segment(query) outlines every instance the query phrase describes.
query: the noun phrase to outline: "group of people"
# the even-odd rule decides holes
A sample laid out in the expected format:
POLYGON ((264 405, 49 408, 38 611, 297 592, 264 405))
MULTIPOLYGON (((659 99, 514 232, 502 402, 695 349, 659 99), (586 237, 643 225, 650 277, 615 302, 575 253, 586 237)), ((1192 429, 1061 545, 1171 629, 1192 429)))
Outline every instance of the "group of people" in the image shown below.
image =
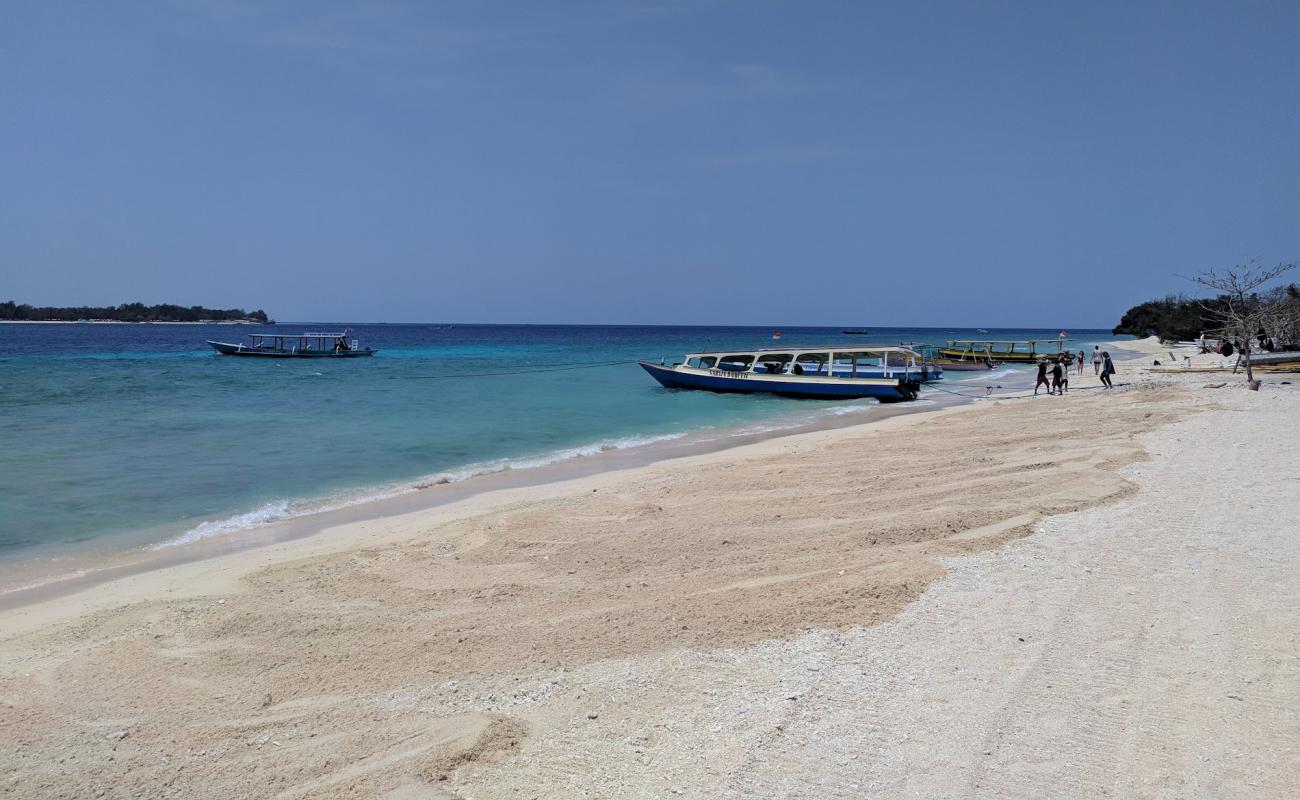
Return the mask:
MULTIPOLYGON (((1204 333, 1198 339, 1199 353, 1204 354, 1212 352, 1224 356, 1230 356, 1235 352, 1243 352, 1243 347, 1241 339, 1226 340, 1222 335, 1213 343, 1208 342, 1204 333)), ((1264 328, 1260 328, 1255 337, 1248 337, 1249 344, 1252 340, 1257 351, 1272 352, 1276 350, 1277 346, 1273 339, 1269 336, 1264 328)))
MULTIPOLYGON (((1047 357, 1040 358, 1037 363, 1038 370, 1034 394, 1038 394, 1040 388, 1046 386, 1048 395, 1060 395, 1068 391, 1072 354, 1062 353, 1055 358, 1047 357)), ((1116 372, 1109 351, 1103 351, 1096 344, 1091 358, 1094 369, 1094 374, 1098 376, 1105 388, 1113 388, 1111 376, 1116 372)), ((1079 376, 1083 376, 1086 356, 1084 351, 1079 351, 1075 365, 1079 376)))

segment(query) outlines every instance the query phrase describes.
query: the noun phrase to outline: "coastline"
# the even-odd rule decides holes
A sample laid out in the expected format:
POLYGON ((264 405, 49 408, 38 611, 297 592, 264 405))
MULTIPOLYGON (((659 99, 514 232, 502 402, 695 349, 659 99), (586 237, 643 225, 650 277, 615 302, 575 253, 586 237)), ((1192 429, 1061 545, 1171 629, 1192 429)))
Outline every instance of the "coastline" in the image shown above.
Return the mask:
POLYGON ((1296 729, 1269 700, 1298 688, 1277 666, 1294 657, 1293 586, 1276 584, 1300 558, 1283 530, 1300 504, 1286 442, 1253 455, 1198 446, 1269 442, 1297 404, 1292 389, 1268 382, 1261 392, 1205 388, 1204 377, 1151 375, 1136 362, 1151 350, 1139 342, 1114 391, 1071 392, 1066 397, 976 402, 840 428, 800 433, 533 486, 503 487, 433 507, 363 511, 310 535, 138 573, 32 605, 0 611, 0 695, 6 703, 4 786, 47 795, 179 793, 196 797, 244 795, 273 784, 284 798, 347 793, 411 797, 618 796, 758 797, 812 791, 823 797, 953 793, 985 773, 1004 773, 988 794, 1029 797, 1060 781, 1087 796, 1180 774, 1176 753, 1195 753, 1194 780, 1218 779, 1221 793, 1284 798, 1293 787, 1296 729), (1231 543, 1220 539, 1228 508, 1213 477, 1226 452, 1266 464, 1250 481, 1273 481, 1273 494, 1231 543), (1096 726, 1132 707, 1144 714, 1136 756, 1107 771, 1135 745, 1096 726), (1188 639, 1221 635, 1210 678, 1186 676, 1188 639), (1187 724, 1157 725, 1166 696, 1179 699, 1187 724), (1250 726, 1194 705, 1208 692, 1224 702, 1250 726), (1263 557, 1270 592, 1242 592, 1263 557), (1152 674, 1178 676, 1171 688, 1145 691, 1152 674), (1112 688, 1138 700, 1114 706, 1112 688), (1180 617, 1188 602, 1203 616, 1180 617), (1216 591, 1235 586, 1229 605, 1216 591))
MULTIPOLYGON (((424 514, 443 522, 483 513, 517 502, 533 502, 595 487, 652 469, 705 464, 724 458, 762 456, 787 439, 810 444, 920 416, 937 416, 947 411, 973 407, 973 402, 942 396, 923 404, 878 404, 848 414, 824 415, 782 426, 700 433, 638 448, 607 451, 523 470, 502 469, 443 484, 417 480, 418 487, 338 507, 223 532, 186 543, 157 548, 146 545, 123 549, 108 541, 109 547, 83 555, 72 553, 33 562, 15 561, 10 570, 32 563, 36 569, 24 573, 17 586, 0 592, 0 615, 23 614, 23 608, 63 603, 113 584, 107 595, 115 595, 118 581, 214 560, 240 560, 244 555, 271 548, 271 560, 307 557, 349 546, 349 538, 378 523, 401 525, 424 514)), ((195 574, 206 574, 198 565, 179 582, 191 585, 195 574)), ((10 631, 7 616, 0 616, 0 638, 10 631)), ((253 557, 236 570, 265 562, 253 557)), ((164 591, 174 593, 179 586, 168 583, 164 591)))
MULTIPOLYGON (((735 429, 698 430, 642 446, 567 458, 526 469, 497 468, 451 481, 433 476, 366 488, 357 501, 334 502, 331 498, 321 498, 323 508, 261 522, 225 527, 227 520, 253 516, 254 512, 233 512, 228 518, 197 523, 198 528, 214 524, 220 531, 181 542, 196 529, 157 540, 137 537, 107 540, 79 550, 65 547, 34 556, 18 555, 3 562, 9 580, 0 585, 0 613, 61 600, 125 578, 318 536, 333 530, 396 517, 447 508, 450 513, 481 513, 495 502, 507 502, 511 492, 522 491, 566 491, 576 481, 673 462, 736 452, 743 458, 751 446, 772 440, 823 432, 848 434, 901 417, 930 415, 999 398, 1021 399, 1027 386, 1000 387, 983 397, 974 385, 955 388, 935 386, 930 397, 915 403, 873 404, 859 411, 824 413, 771 426, 746 424, 735 429), (486 504, 470 502, 484 496, 486 504)), ((1119 346, 1133 342, 1113 342, 1116 359, 1135 363, 1160 347, 1125 350, 1119 346)), ((955 373, 958 380, 973 377, 955 373)))
POLYGON ((192 325, 197 326, 220 325, 270 325, 275 324, 248 320, 216 320, 190 321, 142 320, 136 321, 103 319, 99 320, 0 320, 0 324, 37 325, 192 325))
POLYGON ((309 534, 312 526, 329 526, 334 511, 349 519, 361 514, 382 515, 450 501, 475 491, 526 485, 643 464, 804 431, 843 427, 855 423, 985 398, 983 383, 998 384, 992 395, 1011 396, 1024 386, 1003 387, 1003 380, 1024 383, 1025 371, 1007 368, 990 374, 954 373, 942 384, 926 389, 922 403, 879 405, 871 401, 798 409, 795 402, 773 416, 715 427, 710 424, 673 432, 630 433, 625 436, 445 467, 436 472, 380 477, 315 493, 287 492, 248 498, 245 504, 214 508, 202 515, 165 517, 157 515, 132 527, 128 508, 119 527, 85 531, 73 539, 42 542, 42 531, 14 531, 34 543, 0 557, 5 574, 0 581, 0 609, 25 602, 16 596, 31 588, 49 594, 42 584, 68 576, 81 588, 108 575, 141 569, 309 534), (151 551, 177 546, 188 553, 170 553, 168 558, 150 556, 151 551), (224 537, 227 542, 199 542, 207 537, 224 537), (369 512, 348 510, 374 504, 369 512))
MULTIPOLYGON (((809 413, 722 428, 706 427, 671 435, 631 436, 632 447, 608 446, 600 442, 543 454, 502 459, 499 463, 471 464, 437 473, 313 498, 282 498, 276 505, 302 509, 276 512, 267 520, 261 508, 237 510, 216 518, 190 520, 183 531, 171 526, 125 532, 75 545, 52 545, 0 559, 6 574, 0 585, 0 611, 51 599, 126 576, 313 535, 339 525, 421 511, 466 500, 480 494, 521 489, 738 448, 770 439, 873 424, 899 416, 928 413, 981 399, 973 386, 958 387, 958 391, 940 388, 918 402, 893 404, 874 403, 816 408, 809 413)), ((1014 388, 995 393, 1007 396, 1014 388)))

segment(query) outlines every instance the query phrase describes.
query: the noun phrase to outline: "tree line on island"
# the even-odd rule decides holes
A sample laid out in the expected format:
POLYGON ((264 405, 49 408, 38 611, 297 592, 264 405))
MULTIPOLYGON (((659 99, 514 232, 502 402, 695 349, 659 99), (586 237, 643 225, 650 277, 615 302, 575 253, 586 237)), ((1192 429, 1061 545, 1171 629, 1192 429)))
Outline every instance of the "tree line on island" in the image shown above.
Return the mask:
POLYGON ((0 303, 0 321, 73 321, 106 320, 120 322, 195 322, 206 321, 239 322, 247 321, 265 324, 271 321, 262 309, 249 312, 242 309, 212 309, 199 306, 183 306, 171 304, 146 305, 140 302, 101 307, 82 306, 72 307, 41 307, 7 301, 0 303))
POLYGON ((1192 298, 1177 294, 1138 305, 1126 312, 1112 332, 1143 337, 1156 335, 1165 343, 1199 339, 1202 353, 1211 351, 1226 355, 1237 354, 1251 388, 1258 389, 1252 366, 1252 351, 1300 351, 1300 288, 1294 283, 1263 288, 1295 268, 1295 261, 1264 268, 1254 260, 1222 270, 1208 270, 1191 277, 1191 281, 1214 293, 1210 297, 1192 298), (1217 339, 1212 346, 1207 339, 1217 339))
POLYGON ((1154 336, 1169 342, 1196 340, 1202 336, 1236 338, 1246 335, 1256 336, 1262 327, 1267 337, 1280 344, 1300 344, 1300 287, 1293 283, 1260 290, 1261 285, 1291 269, 1295 264, 1282 264, 1267 270, 1237 268, 1221 273, 1209 272, 1193 277, 1192 281, 1219 292, 1211 297, 1192 297, 1182 294, 1172 294, 1161 299, 1144 302, 1127 310, 1112 333, 1141 337, 1154 336), (1256 323, 1247 330, 1234 323, 1256 323))

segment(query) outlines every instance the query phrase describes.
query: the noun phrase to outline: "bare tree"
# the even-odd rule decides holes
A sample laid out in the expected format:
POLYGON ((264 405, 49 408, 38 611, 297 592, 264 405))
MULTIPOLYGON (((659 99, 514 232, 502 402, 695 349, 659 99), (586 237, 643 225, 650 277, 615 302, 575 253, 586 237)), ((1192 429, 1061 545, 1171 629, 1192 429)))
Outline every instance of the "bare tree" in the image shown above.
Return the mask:
POLYGON ((1295 262, 1278 264, 1269 268, 1261 268, 1253 258, 1244 265, 1237 265, 1222 271, 1210 270, 1191 277, 1194 282, 1219 293, 1223 303, 1220 307, 1201 302, 1202 308, 1209 318, 1218 321, 1222 326, 1215 331, 1229 341, 1235 340, 1240 343, 1241 359, 1245 366, 1247 381, 1254 385, 1251 357, 1251 338, 1270 315, 1269 304, 1259 298, 1255 290, 1294 268, 1295 262))

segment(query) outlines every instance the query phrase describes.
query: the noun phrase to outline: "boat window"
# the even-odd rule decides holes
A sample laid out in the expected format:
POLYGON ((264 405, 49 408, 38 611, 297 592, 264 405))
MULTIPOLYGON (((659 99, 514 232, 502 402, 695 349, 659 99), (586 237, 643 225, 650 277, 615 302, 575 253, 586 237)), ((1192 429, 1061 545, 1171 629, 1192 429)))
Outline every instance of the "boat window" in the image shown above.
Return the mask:
POLYGON ((716 364, 718 359, 714 356, 693 356, 687 360, 687 365, 693 368, 712 369, 716 364))
POLYGON ((747 371, 754 360, 754 356, 750 354, 739 354, 737 355, 729 355, 721 357, 718 363, 717 368, 722 370, 739 372, 747 371))
POLYGON ((780 374, 786 372, 793 358, 793 354, 783 354, 761 353, 758 358, 758 362, 755 368, 755 372, 771 374, 780 374))
POLYGON ((791 370, 793 374, 802 374, 806 375, 825 374, 827 365, 828 357, 828 353, 806 353, 798 355, 791 370))
POLYGON ((856 353, 849 353, 837 352, 832 355, 832 366, 833 374, 840 376, 850 376, 855 370, 855 359, 856 353))
POLYGON ((837 352, 833 354, 833 374, 838 377, 852 377, 871 370, 878 370, 881 366, 881 353, 874 351, 852 351, 850 352, 837 352))

